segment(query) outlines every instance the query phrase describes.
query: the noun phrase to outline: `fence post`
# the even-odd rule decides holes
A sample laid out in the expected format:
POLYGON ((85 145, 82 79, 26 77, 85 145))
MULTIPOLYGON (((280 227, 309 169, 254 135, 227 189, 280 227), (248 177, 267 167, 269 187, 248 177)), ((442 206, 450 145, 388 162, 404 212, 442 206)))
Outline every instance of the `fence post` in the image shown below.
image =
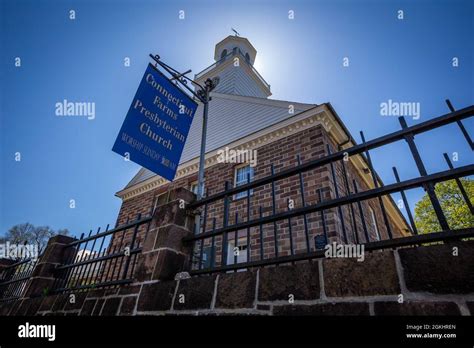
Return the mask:
POLYGON ((61 235, 57 235, 51 238, 50 238, 44 252, 38 261, 25 288, 24 297, 35 297, 40 296, 52 288, 52 286, 55 280, 55 267, 66 263, 70 256, 70 253, 74 252, 73 248, 66 249, 67 245, 75 240, 73 237, 61 235))
POLYGON ((192 253, 192 245, 186 245, 182 243, 183 238, 193 235, 194 219, 194 215, 187 211, 187 205, 195 200, 196 196, 189 190, 182 188, 177 188, 158 196, 157 208, 155 210, 149 231, 143 244, 142 251, 139 256, 137 266, 133 276, 140 282, 151 280, 164 280, 173 279, 176 273, 186 270, 192 253))

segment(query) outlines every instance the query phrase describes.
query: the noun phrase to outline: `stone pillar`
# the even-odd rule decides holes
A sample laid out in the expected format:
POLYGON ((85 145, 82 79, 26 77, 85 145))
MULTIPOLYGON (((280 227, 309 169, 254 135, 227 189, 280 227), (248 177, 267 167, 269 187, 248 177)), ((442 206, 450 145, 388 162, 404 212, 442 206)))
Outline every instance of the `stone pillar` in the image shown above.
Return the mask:
POLYGON ((182 239, 193 234, 194 220, 194 215, 187 212, 187 205, 195 200, 195 195, 191 192, 183 188, 177 188, 159 196, 156 210, 151 223, 150 229, 144 242, 141 254, 139 255, 137 267, 134 276, 138 282, 153 280, 165 280, 174 279, 176 273, 186 270, 189 264, 189 260, 192 250, 192 246, 183 244, 182 239))
POLYGON ((67 245, 74 241, 76 238, 62 235, 58 235, 49 239, 48 243, 43 254, 40 258, 27 284, 25 294, 24 292, 24 297, 32 297, 41 296, 46 291, 52 287, 55 279, 55 273, 54 271, 56 266, 65 264, 74 251, 74 247, 67 248, 67 245))

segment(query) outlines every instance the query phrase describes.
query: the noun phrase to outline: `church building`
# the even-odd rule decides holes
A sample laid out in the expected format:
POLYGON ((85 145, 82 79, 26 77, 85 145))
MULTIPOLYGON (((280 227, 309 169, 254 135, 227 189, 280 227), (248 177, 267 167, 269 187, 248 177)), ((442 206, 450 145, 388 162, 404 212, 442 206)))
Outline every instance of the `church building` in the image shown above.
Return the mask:
MULTIPOLYGON (((231 188, 272 174, 272 167, 275 173, 356 145, 355 141, 330 103, 311 104, 271 99, 271 86, 254 67, 257 51, 247 38, 230 35, 215 45, 214 63, 195 75, 195 80, 202 85, 207 78, 219 77, 220 82, 211 94, 208 123, 206 145, 204 191, 207 196, 224 191, 226 181, 231 188), (222 151, 232 151, 252 150, 256 155, 256 161, 248 163, 230 163, 222 160, 222 151)), ((262 235, 257 227, 238 232, 236 239, 231 232, 229 238, 215 237, 215 262, 217 266, 250 261, 259 258, 262 249, 265 258, 269 258, 321 249, 326 243, 362 243, 389 238, 390 233, 394 239, 409 234, 408 224, 390 196, 383 196, 384 216, 379 199, 372 199, 324 211, 324 216, 319 212, 263 226, 262 235), (240 252, 236 259, 231 251, 237 248, 240 252), (310 238, 305 236, 305 224, 310 238), (279 243, 275 249, 275 237, 279 243)), ((374 180, 365 155, 355 155, 337 163, 322 166, 282 180, 276 181, 273 188, 275 195, 273 200, 271 184, 267 184, 251 190, 249 200, 245 191, 230 197, 229 224, 289 210, 289 201, 296 207, 313 204, 327 200, 374 188, 374 180), (304 187, 304 198, 301 192, 301 181, 304 187)), ((184 187, 196 193, 202 125, 203 104, 200 104, 195 115, 174 181, 170 182, 144 168, 140 169, 127 185, 116 194, 122 201, 117 223, 122 225, 140 213, 147 214, 159 195, 166 194, 171 188, 184 187)), ((209 205, 203 228, 207 231, 223 225, 223 207, 221 201, 209 205)), ((209 266, 211 242, 210 238, 204 242, 201 266, 209 266)), ((143 238, 144 231, 140 231, 139 238, 143 238)))

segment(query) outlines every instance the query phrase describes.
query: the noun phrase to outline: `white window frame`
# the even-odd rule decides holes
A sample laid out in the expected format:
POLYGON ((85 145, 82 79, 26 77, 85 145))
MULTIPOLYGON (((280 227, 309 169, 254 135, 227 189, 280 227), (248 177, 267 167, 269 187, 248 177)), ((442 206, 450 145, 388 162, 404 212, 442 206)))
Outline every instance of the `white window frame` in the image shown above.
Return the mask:
MULTIPOLYGON (((194 181, 190 183, 189 190, 195 194, 197 195, 197 188, 198 181, 194 181), (195 187, 196 188, 196 192, 194 192, 193 187, 195 187)), ((205 216, 201 215, 201 220, 200 229, 199 233, 201 233, 203 231, 203 227, 204 217, 205 216)), ((205 180, 203 183, 203 197, 205 197, 205 180)), ((197 235, 198 233, 198 231, 196 229, 197 225, 195 223, 194 227, 194 231, 197 235)))
MULTIPOLYGON (((243 168, 244 168, 248 167, 251 171, 250 182, 252 182, 254 178, 254 167, 250 166, 250 164, 243 164, 238 166, 234 167, 234 187, 237 187, 242 185, 248 183, 246 180, 240 184, 238 186, 237 183, 238 171, 243 168)), ((240 199, 248 197, 247 196, 247 191, 243 191, 233 195, 233 199, 236 200, 240 199)), ((250 196, 254 195, 253 194, 253 189, 250 189, 250 196)))
MULTIPOLYGON (((190 185, 189 190, 195 194, 197 195, 197 191, 198 185, 197 187, 198 181, 194 181, 190 183, 190 185), (193 189, 194 186, 196 189, 196 193, 193 189)), ((205 180, 203 183, 203 196, 205 196, 205 180)))
MULTIPOLYGON (((239 249, 239 254, 237 257, 237 264, 247 262, 247 250, 249 247, 246 237, 238 237, 237 240, 237 246, 239 249)), ((234 263, 234 245, 235 239, 230 239, 232 240, 228 240, 227 248, 227 265, 233 265, 234 263)))

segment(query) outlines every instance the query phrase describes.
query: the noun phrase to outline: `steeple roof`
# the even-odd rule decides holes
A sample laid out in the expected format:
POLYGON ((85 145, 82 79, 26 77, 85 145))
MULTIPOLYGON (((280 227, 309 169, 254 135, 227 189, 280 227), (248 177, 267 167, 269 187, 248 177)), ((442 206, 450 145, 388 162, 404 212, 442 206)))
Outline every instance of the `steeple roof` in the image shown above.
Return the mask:
POLYGON ((220 82, 215 91, 219 93, 266 98, 271 95, 270 86, 254 67, 257 51, 247 38, 236 36, 229 36, 216 44, 214 55, 215 62, 194 76, 197 83, 203 84, 206 79, 218 76, 220 78, 220 82))
POLYGON ((214 60, 217 61, 221 59, 221 54, 223 50, 230 46, 232 50, 233 47, 242 47, 244 52, 248 53, 252 59, 252 65, 254 61, 257 53, 257 51, 255 48, 247 38, 242 37, 234 35, 234 36, 230 35, 222 40, 216 44, 215 49, 214 60))

